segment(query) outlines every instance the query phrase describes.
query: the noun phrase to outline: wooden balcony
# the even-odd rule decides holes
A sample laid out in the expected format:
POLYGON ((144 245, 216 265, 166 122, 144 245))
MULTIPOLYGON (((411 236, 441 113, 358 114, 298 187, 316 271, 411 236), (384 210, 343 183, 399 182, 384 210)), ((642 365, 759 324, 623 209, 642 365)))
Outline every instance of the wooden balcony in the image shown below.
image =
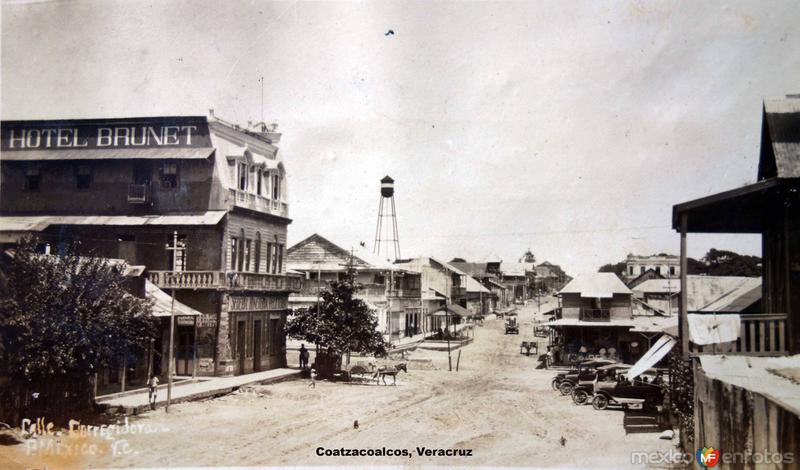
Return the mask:
POLYGON ((233 206, 241 207, 255 211, 266 213, 282 217, 288 217, 288 204, 280 201, 271 199, 245 191, 234 189, 229 189, 230 195, 230 200, 233 206))
POLYGON ((270 291, 281 292, 299 292, 302 285, 302 278, 280 274, 252 273, 244 272, 202 271, 184 271, 180 272, 166 271, 148 271, 148 279, 162 289, 202 289, 270 291))
POLYGON ((690 354, 696 355, 703 354, 716 354, 762 356, 782 356, 788 354, 787 327, 788 314, 742 314, 741 319, 741 336, 737 341, 703 346, 696 345, 690 342, 689 347, 690 354))
POLYGON ((579 319, 582 321, 595 322, 610 322, 610 309, 604 309, 582 308, 580 311, 580 315, 579 319))

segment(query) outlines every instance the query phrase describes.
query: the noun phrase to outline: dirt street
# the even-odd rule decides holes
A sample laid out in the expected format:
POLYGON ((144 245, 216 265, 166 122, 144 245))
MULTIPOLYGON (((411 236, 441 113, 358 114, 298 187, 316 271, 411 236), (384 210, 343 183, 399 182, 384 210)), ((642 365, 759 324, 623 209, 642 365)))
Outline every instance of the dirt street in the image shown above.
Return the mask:
MULTIPOLYGON (((117 450, 110 452, 107 439, 96 437, 89 440, 105 442, 102 455, 48 460, 46 464, 104 467, 147 467, 269 465, 475 465, 549 467, 632 468, 630 451, 668 451, 670 443, 651 433, 624 435, 622 411, 594 411, 591 406, 576 406, 549 387, 554 372, 536 368, 537 359, 520 354, 519 342, 533 339, 531 323, 536 306, 522 308, 520 335, 504 335, 502 320, 491 320, 475 330, 475 342, 462 349, 459 372, 447 372, 447 353, 417 351, 410 356, 408 374, 399 373, 397 386, 319 382, 311 389, 306 381, 295 381, 248 389, 240 393, 208 401, 175 405, 168 416, 162 409, 131 420, 130 425, 141 425, 137 433, 116 434, 117 450), (319 456, 316 449, 407 449, 409 456, 385 457, 319 456), (419 456, 417 448, 437 449, 471 449, 471 456, 419 456)), ((14 462, 37 465, 43 462, 24 455, 24 445, 0 447, 14 462)), ((453 353, 453 366, 458 352, 453 353)))

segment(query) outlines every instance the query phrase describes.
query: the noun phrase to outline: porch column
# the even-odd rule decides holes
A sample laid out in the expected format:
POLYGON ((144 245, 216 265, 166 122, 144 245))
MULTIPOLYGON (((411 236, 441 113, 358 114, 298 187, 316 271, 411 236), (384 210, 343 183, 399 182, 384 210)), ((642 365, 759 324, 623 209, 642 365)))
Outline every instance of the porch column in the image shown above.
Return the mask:
POLYGON ((687 276, 687 241, 688 219, 688 214, 684 213, 680 215, 680 229, 681 233, 680 252, 680 279, 681 283, 679 311, 679 334, 682 344, 682 352, 684 360, 688 359, 689 338, 687 310, 688 303, 687 300, 688 293, 687 276))

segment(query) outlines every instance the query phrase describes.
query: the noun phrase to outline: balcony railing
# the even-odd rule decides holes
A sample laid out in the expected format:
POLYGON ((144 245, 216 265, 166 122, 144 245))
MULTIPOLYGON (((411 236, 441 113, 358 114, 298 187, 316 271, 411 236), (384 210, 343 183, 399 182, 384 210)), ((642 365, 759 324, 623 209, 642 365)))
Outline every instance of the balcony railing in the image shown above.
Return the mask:
POLYGON ((787 319, 788 315, 784 314, 740 314, 741 322, 740 337, 737 341, 701 346, 690 342, 689 351, 693 354, 717 354, 763 356, 780 356, 788 354, 787 330, 787 319))
POLYGON ((128 203, 146 203, 148 198, 148 184, 129 184, 128 188, 128 192, 127 199, 128 203))
POLYGON ((610 309, 604 309, 582 308, 580 311, 580 321, 599 322, 610 322, 610 309))
POLYGON ((148 279, 162 289, 231 289, 299 292, 302 286, 302 278, 280 274, 252 273, 244 272, 200 271, 184 271, 180 272, 166 271, 148 271, 148 279))
POLYGON ((260 212, 268 213, 282 217, 288 217, 288 204, 280 201, 271 199, 245 191, 236 189, 230 189, 230 195, 233 205, 260 212))

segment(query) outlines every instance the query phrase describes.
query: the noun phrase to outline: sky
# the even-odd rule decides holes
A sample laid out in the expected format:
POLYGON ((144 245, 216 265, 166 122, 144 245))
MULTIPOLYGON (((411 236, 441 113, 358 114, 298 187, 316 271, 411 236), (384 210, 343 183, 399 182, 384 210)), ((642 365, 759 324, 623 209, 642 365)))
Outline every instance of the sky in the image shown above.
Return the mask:
MULTIPOLYGON (((210 108, 228 122, 275 121, 283 134, 279 150, 287 167, 290 210, 289 242, 294 243, 316 232, 344 245, 373 244, 378 211, 380 179, 388 173, 396 180, 396 207, 402 257, 430 255, 445 258, 516 260, 529 248, 540 261, 559 263, 571 274, 595 271, 603 264, 623 260, 627 254, 679 253, 679 237, 671 228, 672 205, 756 181, 762 99, 800 92, 800 1, 653 2, 647 1, 413 2, 6 1, 2 8, 2 63, 0 113, 3 119, 86 118, 207 114, 210 108)), ((688 237, 689 256, 700 257, 712 247, 760 255, 758 236, 693 234, 688 237)))

